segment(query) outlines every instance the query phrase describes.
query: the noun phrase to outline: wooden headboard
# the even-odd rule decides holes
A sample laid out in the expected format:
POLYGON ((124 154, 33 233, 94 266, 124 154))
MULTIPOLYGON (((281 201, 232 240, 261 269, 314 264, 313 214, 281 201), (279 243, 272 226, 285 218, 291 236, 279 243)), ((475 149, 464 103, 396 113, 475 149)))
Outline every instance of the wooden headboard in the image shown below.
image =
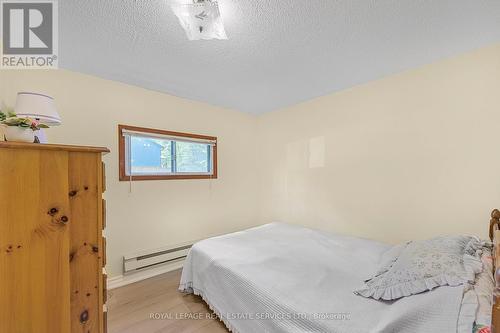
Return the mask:
POLYGON ((494 246, 493 252, 494 262, 494 272, 493 272, 496 284, 493 296, 492 323, 491 331, 494 333, 500 333, 500 212, 498 209, 494 209, 491 214, 490 226, 489 231, 489 236, 494 246))

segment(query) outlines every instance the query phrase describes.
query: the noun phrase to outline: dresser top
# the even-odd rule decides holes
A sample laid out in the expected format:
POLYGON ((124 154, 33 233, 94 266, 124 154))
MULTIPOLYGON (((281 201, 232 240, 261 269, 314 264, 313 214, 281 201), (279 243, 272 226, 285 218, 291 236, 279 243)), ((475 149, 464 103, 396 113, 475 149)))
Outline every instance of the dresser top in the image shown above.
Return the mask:
POLYGON ((15 142, 5 142, 0 142, 0 149, 4 148, 15 149, 41 150, 62 151, 86 152, 93 153, 106 153, 110 152, 108 148, 104 147, 81 146, 73 145, 48 144, 23 143, 15 142))

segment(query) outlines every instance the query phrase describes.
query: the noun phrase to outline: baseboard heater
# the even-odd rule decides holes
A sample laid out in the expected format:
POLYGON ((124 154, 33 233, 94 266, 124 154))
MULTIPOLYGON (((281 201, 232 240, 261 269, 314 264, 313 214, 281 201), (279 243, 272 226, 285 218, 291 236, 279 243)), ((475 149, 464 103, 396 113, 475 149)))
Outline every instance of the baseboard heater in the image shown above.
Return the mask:
POLYGON ((179 261, 185 258, 193 244, 193 241, 188 243, 180 244, 175 246, 146 251, 124 256, 123 258, 124 272, 126 274, 159 266, 179 261))

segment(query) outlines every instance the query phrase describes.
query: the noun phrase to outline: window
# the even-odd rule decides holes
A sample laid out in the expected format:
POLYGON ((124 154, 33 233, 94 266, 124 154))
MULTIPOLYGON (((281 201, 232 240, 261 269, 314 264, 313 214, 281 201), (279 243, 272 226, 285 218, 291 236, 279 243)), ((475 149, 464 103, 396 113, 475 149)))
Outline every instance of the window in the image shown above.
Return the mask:
POLYGON ((124 181, 135 180, 189 179, 217 178, 217 137, 174 132, 129 126, 119 125, 119 138, 120 180, 124 181))

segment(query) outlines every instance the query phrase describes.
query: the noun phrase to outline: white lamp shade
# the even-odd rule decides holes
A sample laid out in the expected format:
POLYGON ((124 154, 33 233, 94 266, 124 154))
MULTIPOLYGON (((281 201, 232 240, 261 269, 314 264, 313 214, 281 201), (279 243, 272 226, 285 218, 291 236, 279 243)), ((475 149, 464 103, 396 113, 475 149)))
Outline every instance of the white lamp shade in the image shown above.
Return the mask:
POLYGON ((57 113, 53 98, 49 96, 37 93, 29 92, 18 92, 15 109, 17 117, 27 117, 37 119, 42 123, 47 125, 54 126, 61 124, 61 119, 58 113, 57 113))

